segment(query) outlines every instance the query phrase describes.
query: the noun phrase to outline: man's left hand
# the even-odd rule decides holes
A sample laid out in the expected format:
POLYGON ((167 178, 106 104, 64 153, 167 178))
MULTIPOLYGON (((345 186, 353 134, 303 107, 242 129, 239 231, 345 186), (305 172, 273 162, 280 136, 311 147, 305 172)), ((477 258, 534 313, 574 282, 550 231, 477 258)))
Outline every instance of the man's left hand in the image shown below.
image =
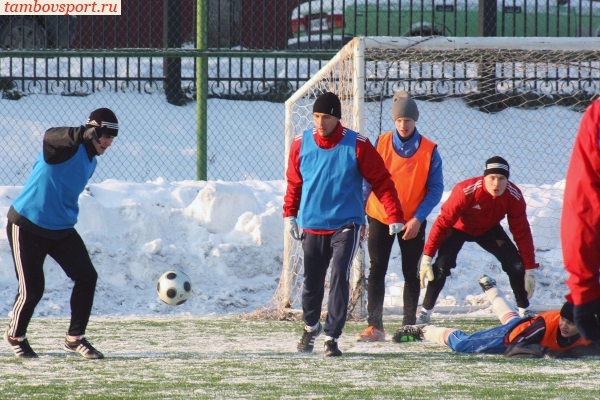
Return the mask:
POLYGON ((535 274, 535 269, 525 270, 525 289, 527 293, 527 298, 529 299, 533 296, 535 288, 536 279, 535 278, 536 272, 535 274))

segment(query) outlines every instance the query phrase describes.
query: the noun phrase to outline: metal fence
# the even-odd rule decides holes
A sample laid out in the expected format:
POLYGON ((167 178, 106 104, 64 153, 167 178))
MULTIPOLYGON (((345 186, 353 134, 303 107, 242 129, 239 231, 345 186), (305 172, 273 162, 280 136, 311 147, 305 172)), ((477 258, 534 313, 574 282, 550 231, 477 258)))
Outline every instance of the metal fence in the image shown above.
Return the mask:
MULTIPOLYGON (((176 181, 196 179, 198 147, 197 129, 198 121, 196 103, 192 101, 178 106, 168 102, 161 87, 147 77, 134 77, 140 71, 148 74, 155 57, 125 58, 61 57, 57 59, 29 58, 22 65, 32 74, 15 83, 19 90, 9 89, 13 81, 3 80, 5 86, 0 104, 0 134, 4 142, 0 149, 0 185, 22 185, 26 181, 34 161, 41 148, 41 140, 46 129, 53 126, 77 126, 83 124, 90 111, 99 107, 109 107, 116 112, 122 130, 112 149, 107 152, 93 178, 95 182, 111 179, 142 181, 161 179, 176 181), (44 78, 38 70, 69 69, 86 72, 95 69, 114 72, 103 80, 85 74, 69 81, 44 78)), ((531 111, 532 119, 544 114, 543 132, 550 132, 558 125, 562 134, 575 133, 579 112, 592 100, 598 96, 599 76, 598 62, 585 62, 566 76, 542 69, 520 69, 534 75, 544 86, 532 85, 528 77, 517 79, 527 82, 515 91, 502 91, 503 85, 515 81, 517 72, 500 68, 497 72, 496 99, 490 104, 484 103, 491 98, 478 99, 474 87, 464 93, 442 91, 450 83, 460 86, 464 80, 465 64, 459 60, 432 64, 431 60, 415 61, 406 65, 407 76, 396 78, 395 86, 384 86, 391 91, 403 88, 411 91, 417 99, 433 101, 463 100, 469 108, 456 111, 456 122, 447 126, 449 119, 432 116, 421 124, 432 136, 455 130, 455 126, 462 125, 477 134, 479 121, 487 121, 497 128, 515 118, 505 114, 484 118, 485 114, 505 113, 507 108, 534 109, 563 106, 569 109, 568 116, 555 112, 556 120, 548 118, 549 114, 531 111), (445 69, 434 73, 442 63, 445 69)), ((208 100, 207 179, 236 181, 250 179, 267 180, 284 179, 284 106, 281 102, 236 100, 216 96, 208 100)), ((371 114, 366 133, 374 140, 378 132, 391 129, 386 106, 389 96, 370 93, 365 107, 379 110, 371 114)), ((304 81, 319 68, 321 60, 295 59, 269 59, 271 70, 293 66, 304 81)), ((218 83, 227 94, 242 87, 259 89, 262 83, 253 82, 240 74, 238 79, 218 83)), ((246 59, 247 66, 234 66, 244 71, 265 69, 264 59, 246 59)), ((224 68, 235 60, 213 58, 210 70, 224 68)), ((445 170, 466 161, 460 158, 449 157, 445 162, 445 170)), ((476 66, 469 63, 469 80, 475 82, 479 79, 476 66)), ((285 99, 295 87, 286 85, 280 94, 285 99)), ((531 140, 546 144, 545 137, 532 133, 531 140)), ((395 70, 378 62, 377 66, 395 76, 395 70)), ((553 183, 562 178, 560 174, 543 183, 553 183)), ((191 59, 183 58, 182 66, 192 65, 191 59)), ((0 68, 11 59, 0 59, 0 68)), ((445 183, 450 187, 456 180, 449 180, 445 183)), ((375 90, 370 81, 367 90, 375 90)), ((558 147, 568 152, 568 145, 558 147)), ((490 135, 486 127, 481 134, 490 135)), ((373 79, 375 86, 382 82, 373 79)), ((438 139, 445 142, 451 138, 438 139)))
MULTIPOLYGON (((124 169, 96 172, 94 179, 118 178, 139 181, 161 177, 170 180, 196 179, 196 98, 197 58, 184 54, 196 48, 196 0, 122 0, 122 16, 52 16, 0 17, 0 116, 3 120, 0 130, 6 140, 0 154, 0 184, 22 184, 39 149, 41 136, 48 126, 81 124, 91 109, 97 106, 115 107, 123 128, 147 130, 147 139, 131 141, 124 135, 118 139, 128 148, 139 148, 138 166, 124 169), (120 57, 115 51, 121 48, 136 48, 139 54, 120 57), (18 50, 36 48, 35 57, 18 50)), ((245 179, 281 179, 283 175, 283 101, 326 63, 340 46, 354 35, 419 35, 436 34, 477 36, 482 27, 478 15, 479 0, 412 0, 393 3, 388 0, 318 0, 310 2, 295 0, 205 0, 207 4, 207 43, 211 50, 228 49, 228 54, 208 57, 208 179, 240 180, 245 179), (244 56, 248 49, 280 51, 281 57, 244 56), (291 50, 298 53, 296 57, 290 57, 291 50)), ((600 33, 600 1, 579 0, 551 2, 547 0, 497 0, 493 15, 493 34, 507 36, 594 36, 600 33)), ((106 159, 118 165, 121 155, 116 146, 106 159)))

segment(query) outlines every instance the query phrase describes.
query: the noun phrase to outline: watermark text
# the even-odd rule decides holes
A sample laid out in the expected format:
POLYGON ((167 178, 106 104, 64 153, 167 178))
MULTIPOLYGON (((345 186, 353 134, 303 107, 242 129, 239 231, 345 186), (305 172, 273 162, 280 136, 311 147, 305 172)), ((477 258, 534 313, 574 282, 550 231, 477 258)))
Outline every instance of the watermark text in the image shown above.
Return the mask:
POLYGON ((14 1, 5 1, 0 8, 0 15, 97 15, 121 15, 121 0, 102 0, 98 1, 84 0, 68 0, 62 1, 58 0, 16 0, 14 1))

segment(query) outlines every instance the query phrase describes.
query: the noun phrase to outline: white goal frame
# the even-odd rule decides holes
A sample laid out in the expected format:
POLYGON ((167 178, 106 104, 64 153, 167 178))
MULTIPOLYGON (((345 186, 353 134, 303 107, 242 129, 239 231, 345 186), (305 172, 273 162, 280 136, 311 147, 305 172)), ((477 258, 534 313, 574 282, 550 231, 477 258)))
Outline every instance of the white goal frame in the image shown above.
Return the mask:
MULTIPOLYGON (((284 161, 287 168, 290 147, 294 136, 311 126, 312 120, 306 118, 304 127, 299 126, 294 113, 294 109, 300 101, 313 101, 319 93, 315 92, 311 93, 328 75, 332 74, 342 60, 352 60, 352 86, 342 97, 342 122, 344 126, 361 133, 365 134, 365 49, 420 49, 425 51, 454 52, 497 49, 498 52, 516 50, 538 52, 556 51, 566 49, 570 52, 588 52, 600 49, 600 37, 594 38, 469 38, 447 37, 357 37, 344 46, 325 66, 316 73, 285 102, 285 148, 284 161)), ((294 249, 297 245, 284 231, 284 248, 283 267, 278 290, 278 302, 287 308, 292 307, 295 276, 298 272, 298 254, 294 254, 294 249)), ((364 281, 365 265, 364 250, 361 248, 356 257, 351 274, 351 296, 361 290, 356 305, 357 317, 366 315, 364 292, 364 281)), ((337 87, 331 86, 328 90, 336 92, 337 87)))

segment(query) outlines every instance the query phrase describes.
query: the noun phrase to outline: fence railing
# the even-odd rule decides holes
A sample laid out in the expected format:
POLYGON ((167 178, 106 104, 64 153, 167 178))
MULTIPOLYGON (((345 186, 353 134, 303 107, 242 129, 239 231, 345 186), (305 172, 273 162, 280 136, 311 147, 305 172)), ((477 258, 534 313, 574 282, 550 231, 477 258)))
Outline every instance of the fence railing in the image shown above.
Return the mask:
MULTIPOLYGON (((316 58, 298 58, 306 53, 258 52, 220 52, 175 49, 151 50, 130 49, 105 51, 102 58, 97 51, 79 51, 75 54, 59 50, 37 51, 25 50, 13 52, 17 57, 0 57, 0 74, 8 68, 19 69, 21 79, 0 78, 0 126, 7 127, 0 150, 0 185, 23 184, 39 151, 44 130, 53 126, 77 126, 83 124, 90 111, 101 106, 115 109, 123 131, 114 147, 103 158, 103 164, 118 166, 134 151, 138 158, 125 168, 97 169, 93 179, 99 181, 111 178, 138 181, 161 178, 171 181, 197 179, 198 154, 206 155, 207 179, 238 180, 252 179, 271 180, 284 178, 284 106, 280 103, 319 70, 329 56, 328 52, 311 52, 316 58), (161 85, 161 65, 164 57, 181 58, 189 102, 177 106, 166 102, 161 85), (195 57, 200 55, 209 57, 208 97, 206 147, 200 153, 197 133, 199 116, 195 102, 195 57), (126 132, 141 129, 147 134, 132 139, 126 132), (56 78, 57 71, 69 71, 67 81, 56 78), (92 71, 102 71, 103 79, 93 75, 92 71), (226 100, 268 100, 264 101, 230 101, 226 100)), ((379 118, 368 123, 372 138, 390 126, 382 105, 397 89, 409 90, 417 99, 436 101, 442 98, 461 97, 473 108, 492 113, 508 107, 531 108, 560 104, 579 111, 597 96, 600 85, 598 60, 564 61, 567 68, 553 69, 541 64, 534 68, 522 62, 498 64, 496 70, 496 101, 492 110, 477 97, 480 70, 477 65, 450 58, 442 62, 433 60, 392 63, 374 62, 365 93, 368 107, 380 107, 379 118)))

